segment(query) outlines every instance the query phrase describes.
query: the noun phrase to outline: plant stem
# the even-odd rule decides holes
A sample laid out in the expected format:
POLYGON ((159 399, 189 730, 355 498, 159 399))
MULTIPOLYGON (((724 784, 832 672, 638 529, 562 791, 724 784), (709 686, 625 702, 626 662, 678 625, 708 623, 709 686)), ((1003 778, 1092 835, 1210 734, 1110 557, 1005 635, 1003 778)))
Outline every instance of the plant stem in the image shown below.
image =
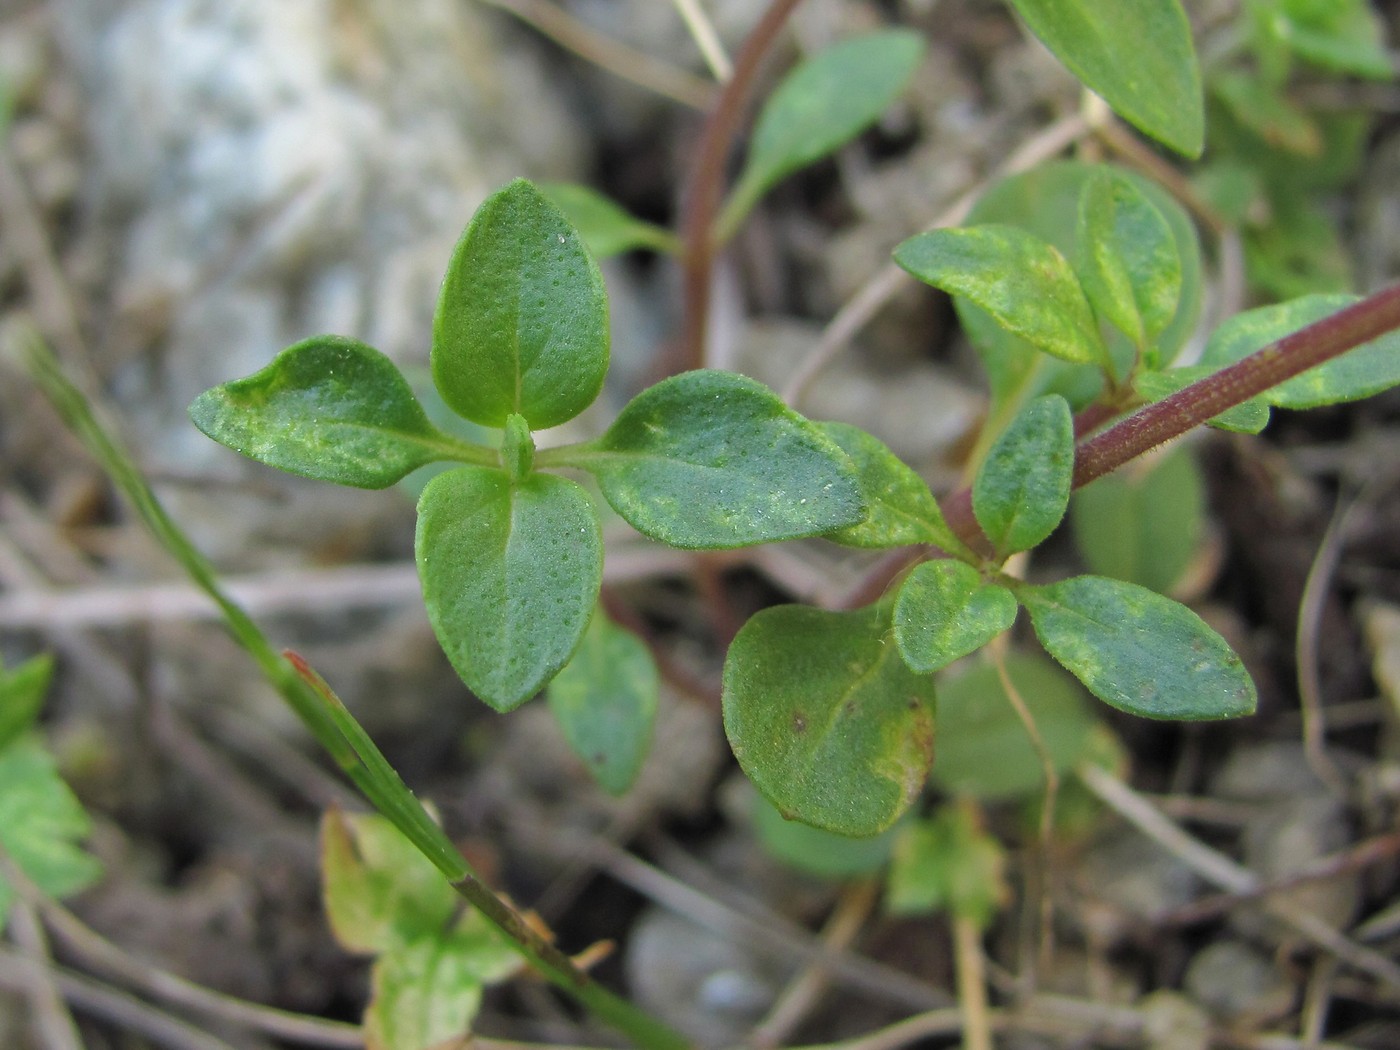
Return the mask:
MULTIPOLYGON (((1291 378, 1400 327, 1400 289, 1399 285, 1383 290, 1283 338, 1156 403, 1147 406, 1077 446, 1073 488, 1080 488, 1151 450, 1182 435, 1223 412, 1291 378)), ((897 576, 915 563, 938 553, 935 548, 915 547, 891 552, 841 602, 843 608, 856 608, 878 598, 897 576)), ((963 487, 939 501, 947 526, 974 551, 991 557, 992 548, 973 515, 970 487, 963 487)), ((1083 433, 1104 422, 1103 409, 1092 405, 1076 416, 1076 433, 1083 433)))
POLYGON ((697 150, 697 159, 685 198, 682 226, 684 318, 677 372, 704 367, 711 277, 716 245, 713 222, 722 196, 726 164, 747 103, 764 61, 786 22, 802 0, 774 0, 747 38, 735 59, 734 68, 705 124, 697 150))
POLYGON ((81 438, 156 537, 223 612, 226 626, 309 729, 371 803, 443 873, 453 887, 507 937, 534 968, 600 1019, 612 1024, 642 1047, 658 1050, 682 1050, 690 1045, 685 1037, 595 982, 562 951, 531 928, 526 920, 478 879, 466 861, 324 680, 293 652, 278 653, 251 618, 222 591, 214 568, 163 509, 130 455, 96 418, 84 394, 67 379, 53 354, 33 329, 24 327, 17 336, 28 369, 68 425, 81 438))

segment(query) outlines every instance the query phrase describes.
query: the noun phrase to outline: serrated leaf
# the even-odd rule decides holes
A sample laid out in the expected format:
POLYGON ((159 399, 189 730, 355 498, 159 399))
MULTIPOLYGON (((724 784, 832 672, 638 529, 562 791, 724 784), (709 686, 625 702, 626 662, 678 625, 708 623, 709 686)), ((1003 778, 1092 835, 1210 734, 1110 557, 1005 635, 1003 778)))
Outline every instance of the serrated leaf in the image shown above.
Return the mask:
POLYGON ((849 879, 875 871, 888 860, 899 825, 872 837, 852 837, 820 829, 798 821, 786 819, 771 803, 755 792, 750 810, 755 831, 765 851, 783 863, 799 871, 826 879, 849 879))
MULTIPOLYGON (((1104 379, 1101 364, 1077 365, 1049 357, 1001 326, 994 318, 964 298, 953 299, 960 321, 986 368, 992 392, 991 432, 994 436, 1023 402, 1043 393, 1060 393, 1077 409, 1100 393, 1104 379)), ((1085 185, 1102 167, 1074 162, 1053 162, 995 183, 978 201, 968 218, 969 224, 998 223, 1020 226, 1054 245, 1071 258, 1080 252, 1076 240, 1078 203, 1085 185)), ((1183 277, 1180 304, 1170 325, 1157 340, 1154 352, 1159 364, 1169 363, 1194 334, 1202 295, 1202 254, 1195 225, 1179 204, 1156 183, 1127 170, 1113 169, 1116 175, 1133 183, 1162 214, 1172 229, 1183 277)), ((1122 377, 1130 370, 1137 351, 1127 339, 1110 330, 1108 342, 1114 373, 1122 377)))
MULTIPOLYGON (((939 688, 939 722, 940 754, 931 774, 932 781, 948 792, 988 801, 1030 796, 1044 791, 1045 781, 1041 757, 1008 696, 995 664, 980 660, 967 669, 942 677, 939 688)), ((1096 724, 1086 695, 1077 682, 1046 657, 1028 653, 1009 653, 1005 658, 1006 673, 1031 715, 1056 772, 1062 775, 1076 766, 1090 746, 1096 724)))
POLYGON ((370 954, 401 947, 427 935, 442 934, 461 902, 439 871, 389 820, 377 814, 348 814, 332 809, 325 814, 321 823, 322 897, 331 929, 338 943, 349 951, 370 954))
POLYGON ((1058 249, 1033 234, 1016 227, 991 224, 922 233, 901 243, 894 251, 894 261, 917 278, 948 293, 965 298, 992 316, 1002 327, 1056 358, 1081 364, 1106 362, 1106 352, 1091 309, 1071 266, 1058 249))
POLYGON ((519 958, 470 911, 456 928, 434 937, 422 937, 386 952, 376 960, 371 974, 372 998, 363 1019, 366 1050, 431 1050, 456 1037, 465 1036, 480 1009, 483 987, 519 970, 519 958))
POLYGON ((1023 588, 1018 596, 1031 614, 1034 630, 1045 649, 1101 700, 1128 713, 1156 719, 1197 720, 1226 718, 1252 714, 1257 701, 1253 680, 1228 644, 1187 607, 1138 585, 1096 576, 1080 576, 1053 585, 1023 588))
POLYGON ((259 372, 205 391, 188 410, 195 425, 210 438, 264 464, 299 475, 362 488, 384 488, 400 480, 411 471, 436 460, 460 458, 463 446, 432 425, 396 365, 378 350, 349 338, 321 336, 290 346, 259 372))
POLYGON ((703 370, 676 375, 642 392, 625 407, 608 431, 568 461, 594 474, 606 499, 618 514, 640 532, 677 548, 723 549, 821 534, 863 521, 866 511, 853 468, 843 453, 818 428, 795 413, 764 385, 735 373, 703 370))
POLYGON ((973 652, 1012 626, 1019 608, 1013 595, 1000 585, 988 583, 976 569, 959 561, 945 559, 926 562, 915 567, 899 586, 893 610, 894 635, 903 659, 915 672, 932 673, 973 652))
POLYGON ((1135 583, 1158 592, 1168 592, 1183 577, 1197 556, 1205 526, 1204 481, 1191 453, 1179 447, 1159 457, 1137 461, 1078 490, 1069 510, 1072 533, 1086 563, 1093 573, 1135 583))
MULTIPOLYGON (((1353 349, 1260 395, 1263 399, 1276 406, 1289 409, 1304 409, 1362 399, 1400 385, 1400 333, 1392 332, 1353 349)), ((1218 368, 1241 359, 1279 339, 1328 316, 1358 301, 1358 297, 1346 295, 1315 295, 1246 311, 1226 321, 1214 332, 1202 356, 1202 362, 1218 368)))
POLYGON ((886 30, 844 40, 807 59, 788 74, 769 97, 756 122, 746 162, 719 226, 730 233, 759 197, 784 177, 836 150, 874 122, 898 98, 923 57, 925 46, 919 34, 906 30, 886 30))
POLYGON ((658 672, 649 650, 637 637, 612 623, 599 608, 570 661, 549 684, 547 701, 572 751, 583 761, 599 784, 616 796, 628 790, 640 771, 650 747, 659 696, 658 672))
POLYGON ((600 260, 630 250, 642 248, 671 253, 678 251, 678 240, 670 231, 638 218, 604 195, 588 187, 571 183, 542 183, 538 188, 564 215, 576 230, 595 257, 600 260))
POLYGON ((877 549, 920 544, 931 544, 951 553, 965 551, 965 547, 948 526, 926 482, 884 444, 860 428, 845 423, 821 422, 814 424, 847 455, 855 468, 861 492, 868 509, 868 517, 861 524, 823 534, 824 539, 851 547, 877 549))
POLYGON ((1187 157, 1199 157, 1204 145, 1204 108, 1199 67, 1193 45, 1190 24, 1178 0, 1119 0, 1111 4, 1094 0, 1010 0, 1030 29, 1086 87, 1103 97, 1116 112, 1144 132, 1187 157))
POLYGON ((933 757, 934 695, 932 678, 910 672, 891 642, 888 605, 841 613, 790 604, 766 609, 749 620, 730 646, 723 671, 723 715, 727 736, 742 769, 763 795, 786 817, 844 835, 869 836, 889 828, 918 796, 933 757))
MULTIPOLYGON (((1134 378, 1134 388, 1139 395, 1151 402, 1159 401, 1218 371, 1218 367, 1207 365, 1196 365, 1175 368, 1160 372, 1141 372, 1134 378)), ((1256 396, 1208 420, 1206 425, 1230 432, 1257 434, 1268 425, 1271 415, 1270 406, 1262 396, 1256 396)))
MULTIPOLYGON (((0 751, 0 844, 17 867, 48 896, 65 897, 89 886, 102 876, 101 862, 75 844, 91 831, 91 822, 78 799, 58 775, 53 758, 34 736, 21 736, 0 751)), ((0 875, 0 933, 4 930, 14 898, 14 889, 0 875)))
POLYGON ((985 929, 1009 899, 1010 891, 1005 879, 1006 853, 997 840, 983 829, 970 806, 946 806, 929 819, 916 822, 901 830, 895 849, 886 894, 886 908, 895 915, 925 914, 943 909, 974 922, 979 929, 985 929))
POLYGON ((1033 548, 1050 535, 1062 519, 1068 505, 1074 466, 1074 436, 1073 419, 1067 402, 1056 394, 1031 401, 1016 417, 992 446, 973 480, 972 503, 975 517, 999 553, 1005 555, 1033 548))
POLYGON ((53 659, 49 654, 45 654, 30 658, 12 671, 7 671, 0 664, 0 752, 33 725, 42 707, 53 673, 53 659))
POLYGON ((458 413, 484 426, 503 427, 509 414, 520 414, 536 431, 560 424, 581 413, 600 392, 610 357, 607 295, 596 262, 564 215, 531 184, 519 178, 481 204, 455 250, 444 280, 435 317, 431 359, 434 381, 446 402, 458 413))
POLYGON ((429 618, 439 641, 458 674, 477 696, 500 712, 513 709, 532 697, 567 663, 584 632, 596 602, 601 579, 602 543, 598 517, 586 492, 575 483, 554 475, 533 473, 513 485, 503 471, 466 466, 435 477, 425 489, 419 504, 416 556, 429 618))
POLYGON ((1176 315, 1181 289, 1181 267, 1174 236, 1165 218, 1134 183, 1104 167, 1087 181, 1079 201, 1076 267, 1084 292, 1096 311, 1146 351, 1176 315))

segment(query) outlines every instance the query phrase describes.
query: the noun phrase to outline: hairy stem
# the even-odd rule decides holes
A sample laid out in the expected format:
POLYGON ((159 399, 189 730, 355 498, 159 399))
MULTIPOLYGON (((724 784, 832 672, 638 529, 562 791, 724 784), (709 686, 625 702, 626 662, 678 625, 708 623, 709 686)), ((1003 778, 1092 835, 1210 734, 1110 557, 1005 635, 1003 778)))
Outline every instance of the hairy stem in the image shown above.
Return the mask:
POLYGON ((715 252, 714 219, 723 194, 726 165, 757 76, 778 35, 801 0, 773 0, 744 43, 735 60, 734 69, 704 127, 697 151, 697 158, 685 198, 682 226, 683 259, 684 324, 676 372, 703 367, 708 323, 711 275, 715 252))

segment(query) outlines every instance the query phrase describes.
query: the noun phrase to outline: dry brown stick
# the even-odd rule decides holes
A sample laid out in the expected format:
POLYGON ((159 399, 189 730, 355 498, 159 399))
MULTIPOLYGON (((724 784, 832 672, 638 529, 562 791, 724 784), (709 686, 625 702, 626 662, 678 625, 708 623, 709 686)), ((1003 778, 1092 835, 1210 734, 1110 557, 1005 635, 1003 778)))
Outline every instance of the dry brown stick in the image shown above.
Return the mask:
POLYGON ((106 974, 113 981, 138 990, 176 1006, 262 1032, 284 1040, 318 1046, 339 1047, 358 1047, 363 1045, 359 1027, 264 1006, 221 993, 176 975, 135 957, 88 926, 64 906, 43 893, 22 871, 9 871, 7 877, 19 897, 38 910, 51 932, 87 967, 106 974))
POLYGON ((1166 925, 1189 925, 1216 918, 1238 905, 1302 886, 1335 878, 1362 870, 1383 860, 1400 855, 1400 831, 1367 839, 1346 850, 1323 858, 1302 870, 1280 879, 1258 885, 1251 892, 1218 894, 1203 898, 1169 912, 1158 921, 1166 925))
MULTIPOLYGON (((1128 785, 1100 768, 1085 764, 1077 771, 1080 779, 1093 794, 1143 832, 1209 881, 1235 894, 1254 894, 1262 883, 1256 874, 1191 836, 1128 785)), ((1270 916, 1280 920, 1315 946, 1331 953, 1348 966, 1366 973, 1393 989, 1400 989, 1400 965, 1377 952, 1357 943, 1312 913, 1291 908, 1277 907, 1265 901, 1263 906, 1270 916)))
POLYGON ((617 76, 692 108, 706 110, 712 102, 715 94, 713 86, 703 79, 626 45, 595 30, 549 0, 480 0, 488 5, 507 12, 580 57, 617 76))
MULTIPOLYGON (((138 585, 106 584, 53 589, 33 579, 11 583, 14 589, 0 594, 0 628, 37 628, 50 630, 86 627, 109 627, 144 622, 218 620, 220 612, 201 590, 184 583, 138 585)), ((223 578, 229 594, 254 616, 327 609, 421 606, 421 587, 415 566, 409 562, 300 569, 223 578)), ((634 551, 610 551, 603 579, 615 583, 666 573, 684 574, 691 553, 638 545, 634 551)))
MULTIPOLYGON (((829 983, 825 959, 819 958, 811 961, 789 984, 767 1015, 749 1034, 748 1041, 751 1046, 759 1048, 776 1048, 782 1044, 813 1008, 829 983)), ((847 885, 820 936, 827 953, 842 952, 849 948, 864 925, 879 896, 878 880, 869 878, 847 885)))
POLYGON ((1295 638, 1297 674, 1304 753, 1310 767, 1323 783, 1339 796, 1345 796, 1346 780, 1326 750, 1326 728, 1321 693, 1318 644, 1323 607, 1344 545, 1347 522, 1359 502, 1340 498, 1306 576, 1299 606, 1295 638))
MULTIPOLYGON (((14 902, 8 917, 8 929, 29 967, 28 978, 23 989, 32 1009, 33 1034, 43 1050, 82 1050, 82 1042, 75 1023, 58 988, 52 972, 53 963, 43 929, 34 909, 28 901, 21 899, 14 902)), ((0 878, 13 884, 16 866, 0 846, 0 878)))
MULTIPOLYGON (((124 1030, 175 1050, 236 1050, 230 1044, 195 1028, 125 992, 60 967, 53 967, 51 978, 64 999, 80 1012, 99 1017, 124 1030)), ((34 978, 37 964, 17 952, 0 948, 0 987, 22 992, 34 978)))

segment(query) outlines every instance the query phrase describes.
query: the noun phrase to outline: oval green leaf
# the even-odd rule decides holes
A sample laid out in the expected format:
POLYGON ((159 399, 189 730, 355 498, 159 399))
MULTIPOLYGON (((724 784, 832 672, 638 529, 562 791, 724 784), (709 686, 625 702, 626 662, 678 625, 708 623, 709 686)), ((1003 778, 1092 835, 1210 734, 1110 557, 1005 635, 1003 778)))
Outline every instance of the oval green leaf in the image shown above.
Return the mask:
POLYGON ((444 280, 435 317, 431 359, 434 381, 447 404, 464 417, 483 425, 502 428, 509 414, 519 414, 536 430, 558 425, 578 415, 598 396, 609 364, 609 327, 607 298, 600 271, 584 243, 559 209, 531 184, 519 178, 481 204, 455 250, 444 280))
POLYGON ((1018 596, 1031 615, 1035 633, 1047 651, 1104 702, 1132 714, 1155 719, 1198 720, 1236 717, 1253 713, 1256 703, 1256 689, 1241 660, 1221 637, 1187 607, 1138 585, 1096 576, 1080 576, 1050 586, 1021 588, 1018 596))
POLYGON ((1168 592, 1186 573, 1198 555, 1205 526, 1205 484, 1192 454, 1178 447, 1161 456, 1139 459, 1077 491, 1070 507, 1070 522, 1075 542, 1093 573, 1135 583, 1158 592, 1168 592))
POLYGON ((439 459, 460 459, 467 455, 491 456, 491 452, 454 441, 431 424, 398 367, 382 352, 352 339, 322 335, 294 345, 279 353, 268 366, 245 378, 220 385, 200 395, 188 410, 196 427, 216 441, 262 463, 294 474, 361 488, 385 488, 417 468, 439 459))
POLYGON ((991 315, 1002 327, 1052 356, 1074 363, 1105 363, 1107 353, 1091 309, 1072 267, 1058 249, 1031 233, 1016 227, 991 224, 954 229, 942 229, 920 234, 898 245, 893 259, 916 278, 956 296, 962 296, 991 315))
POLYGON ((749 620, 729 648, 723 674, 723 719, 730 744, 745 774, 785 817, 845 835, 870 836, 890 827, 919 795, 933 757, 934 695, 932 678, 910 672, 891 642, 888 605, 847 612, 832 612, 804 606, 787 605, 766 609, 749 620))
MULTIPOLYGON (((986 368, 993 395, 993 418, 998 418, 1004 406, 1017 406, 1037 394, 1059 392, 1077 409, 1096 397, 1103 385, 1102 364, 1077 365, 1047 357, 1030 344, 1002 327, 996 320, 965 298, 954 298, 959 319, 986 368)), ((1085 186, 1103 167, 1075 162, 1053 162, 998 182, 981 197, 968 217, 969 224, 998 223, 1019 226, 1050 242, 1069 258, 1078 257, 1077 230, 1078 204, 1085 186)), ((1201 247, 1194 223, 1181 206, 1160 185, 1132 172, 1115 168, 1113 174, 1132 183, 1159 210, 1171 227, 1182 270, 1182 289, 1176 314, 1151 351, 1158 364, 1170 363, 1195 332, 1203 290, 1201 247)), ((1136 356, 1136 348, 1125 338, 1110 330, 1107 337, 1115 375, 1126 376, 1136 356)))
POLYGON ((588 187, 571 183, 545 183, 539 185, 540 191, 557 206, 577 231, 596 259, 602 259, 631 250, 641 248, 676 254, 679 248, 677 238, 668 230, 635 217, 609 198, 588 187))
POLYGON ((860 428, 845 423, 821 422, 814 424, 848 456, 856 471, 861 492, 868 509, 868 517, 861 524, 823 534, 824 539, 851 547, 881 549, 929 543, 948 552, 965 552, 966 548, 947 524, 926 482, 883 443, 860 428))
POLYGON ((959 561, 945 559, 919 564, 900 584, 893 610, 894 635, 903 659, 913 671, 930 674, 973 652, 1013 625, 1019 607, 1013 595, 1001 586, 988 583, 976 569, 959 561))
MULTIPOLYGON (((939 724, 940 754, 931 774, 933 782, 950 792, 988 801, 1031 796, 1046 788, 1042 758, 1013 705, 994 663, 979 661, 966 670, 939 680, 939 724)), ((1007 675, 1030 714, 1056 772, 1062 775, 1078 764, 1090 747, 1096 722, 1086 696, 1079 684, 1051 661, 1037 654, 1011 653, 1004 658, 1007 675)))
POLYGON ((1132 182, 1106 167, 1098 169, 1086 184, 1080 199, 1076 243, 1076 267, 1084 292, 1097 313, 1120 330, 1146 352, 1177 314, 1182 282, 1181 265, 1173 232, 1163 215, 1132 182))
POLYGON ((658 669, 645 645, 632 634, 613 624, 600 609, 595 612, 589 627, 573 657, 548 686, 547 702, 569 745, 604 789, 619 796, 633 784, 650 748, 659 695, 658 669))
POLYGON ((796 870, 827 879, 848 879, 872 873, 887 862, 899 829, 899 825, 873 837, 852 837, 823 830, 801 822, 787 819, 766 799, 754 791, 750 812, 756 834, 765 851, 775 858, 796 870))
POLYGON ((770 96, 757 120, 745 165, 719 224, 722 235, 731 233, 759 197, 784 177, 836 150, 878 119, 903 90, 923 57, 925 46, 919 34, 906 30, 887 30, 851 38, 823 50, 793 69, 770 96))
MULTIPOLYGON (((1393 332, 1355 348, 1264 393, 1261 398, 1276 406, 1289 409, 1305 409, 1362 399, 1400 385, 1400 333, 1393 332)), ((1239 360, 1358 301, 1358 297, 1349 295, 1310 295, 1291 301, 1246 311, 1226 321, 1212 335, 1201 361, 1219 368, 1239 360)))
POLYGON ((575 483, 554 475, 533 473, 513 486, 503 471, 466 466, 437 476, 426 487, 419 502, 416 554, 429 619, 446 655, 467 686, 483 701, 502 712, 526 702, 567 663, 584 632, 595 605, 601 580, 602 544, 598 517, 586 492, 575 483))
POLYGON ((1204 145, 1204 107, 1200 71, 1191 36, 1190 24, 1178 0, 1025 0, 1010 0, 1029 28, 1086 87, 1103 97, 1116 112, 1144 132, 1187 157, 1199 157, 1204 145))
POLYGON ((995 442, 975 476, 972 492, 973 514, 1000 555, 1006 555, 1034 547, 1048 537, 1062 520, 1068 505, 1074 466, 1074 437, 1073 418, 1066 400, 1057 395, 1049 395, 1029 403, 995 442))
POLYGON ((867 513, 850 460, 817 427, 790 410, 778 396, 758 382, 735 373, 703 370, 676 375, 642 392, 627 405, 605 435, 571 455, 566 462, 594 473, 609 504, 639 532, 678 548, 721 549, 816 535, 859 523, 867 513))
POLYGON ((901 830, 890 871, 886 897, 886 910, 895 915, 927 914, 944 908, 956 917, 968 919, 980 930, 987 927, 1012 896, 1006 880, 1006 852, 994 836, 983 827, 980 813, 973 805, 946 805, 930 819, 918 821, 901 830))

